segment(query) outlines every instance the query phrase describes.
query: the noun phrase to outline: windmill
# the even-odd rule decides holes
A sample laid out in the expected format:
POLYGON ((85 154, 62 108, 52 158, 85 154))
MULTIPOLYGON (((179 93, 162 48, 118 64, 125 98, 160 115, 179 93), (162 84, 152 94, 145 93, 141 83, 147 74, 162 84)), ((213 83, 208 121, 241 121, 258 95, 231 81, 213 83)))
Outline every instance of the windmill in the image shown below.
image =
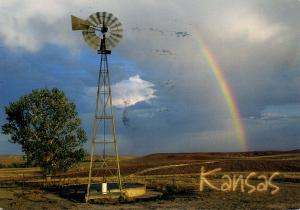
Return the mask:
POLYGON ((109 68, 107 59, 107 55, 111 53, 111 49, 116 46, 122 37, 122 26, 118 19, 110 13, 104 12, 97 12, 90 15, 88 19, 84 20, 75 16, 71 15, 72 30, 81 30, 84 39, 89 46, 97 51, 100 56, 100 65, 98 77, 96 101, 96 106, 93 123, 92 141, 90 155, 90 162, 88 184, 85 198, 87 202, 96 196, 92 189, 93 180, 99 180, 97 173, 102 175, 101 187, 102 195, 111 193, 107 187, 107 182, 116 178, 120 194, 122 194, 122 185, 116 135, 115 121, 112 107, 112 103, 109 68), (101 147, 102 151, 100 159, 95 163, 96 156, 95 151, 95 147, 101 147), (109 146, 112 150, 114 154, 108 154, 109 146))

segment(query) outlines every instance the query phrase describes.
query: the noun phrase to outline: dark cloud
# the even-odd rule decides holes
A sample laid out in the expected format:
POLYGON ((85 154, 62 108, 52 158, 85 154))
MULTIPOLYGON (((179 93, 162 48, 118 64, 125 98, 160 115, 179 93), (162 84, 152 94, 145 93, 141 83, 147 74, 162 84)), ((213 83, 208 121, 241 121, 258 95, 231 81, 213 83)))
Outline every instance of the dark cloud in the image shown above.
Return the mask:
POLYGON ((125 105, 123 109, 122 116, 122 122, 123 124, 127 129, 130 125, 130 121, 128 115, 128 107, 129 103, 126 101, 124 101, 124 105, 125 105))
POLYGON ((179 37, 185 37, 191 35, 189 33, 185 31, 183 32, 182 32, 178 31, 180 32, 175 32, 176 36, 179 37))
POLYGON ((153 51, 159 55, 170 55, 168 56, 173 55, 175 54, 169 50, 163 49, 161 50, 157 49, 153 51))

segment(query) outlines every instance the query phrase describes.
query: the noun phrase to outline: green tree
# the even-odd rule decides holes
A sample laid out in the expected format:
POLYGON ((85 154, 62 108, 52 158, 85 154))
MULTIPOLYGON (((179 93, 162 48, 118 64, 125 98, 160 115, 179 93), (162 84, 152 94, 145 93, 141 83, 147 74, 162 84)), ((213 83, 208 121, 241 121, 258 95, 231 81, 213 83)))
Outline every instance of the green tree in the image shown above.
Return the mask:
POLYGON ((29 94, 20 97, 18 101, 9 104, 5 109, 7 116, 7 123, 2 126, 2 133, 10 135, 9 141, 13 143, 19 143, 22 147, 22 151, 25 153, 26 163, 33 166, 40 166, 46 174, 54 174, 58 172, 65 172, 74 164, 80 161, 85 157, 86 151, 81 148, 83 144, 87 140, 85 132, 81 126, 81 121, 77 116, 74 103, 69 102, 63 91, 56 88, 50 90, 46 88, 39 90, 34 90, 29 94))

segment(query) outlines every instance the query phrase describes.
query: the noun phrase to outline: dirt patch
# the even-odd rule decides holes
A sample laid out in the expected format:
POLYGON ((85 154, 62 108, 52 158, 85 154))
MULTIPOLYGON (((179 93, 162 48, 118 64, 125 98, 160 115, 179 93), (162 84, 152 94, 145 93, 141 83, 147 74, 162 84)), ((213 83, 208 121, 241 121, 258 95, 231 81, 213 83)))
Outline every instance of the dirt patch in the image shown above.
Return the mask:
POLYGON ((35 189, 23 189, 19 188, 5 189, 0 189, 0 195, 6 194, 6 197, 0 197, 0 207, 6 209, 110 209, 108 210, 117 209, 287 209, 300 208, 300 197, 299 184, 287 183, 279 184, 281 191, 275 195, 271 195, 268 193, 260 193, 250 194, 238 192, 223 192, 210 190, 208 189, 202 192, 169 194, 161 199, 128 203, 106 204, 87 204, 64 199, 51 192, 35 189))

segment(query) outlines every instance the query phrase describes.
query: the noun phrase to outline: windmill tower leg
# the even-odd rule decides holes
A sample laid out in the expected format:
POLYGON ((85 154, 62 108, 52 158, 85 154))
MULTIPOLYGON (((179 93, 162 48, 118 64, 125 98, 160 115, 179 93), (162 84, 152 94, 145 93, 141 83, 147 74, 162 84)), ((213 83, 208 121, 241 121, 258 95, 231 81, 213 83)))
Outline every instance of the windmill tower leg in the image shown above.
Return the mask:
MULTIPOLYGON (((106 51, 98 51, 101 56, 100 67, 98 77, 98 82, 96 102, 96 106, 93 124, 92 142, 91 146, 90 161, 88 183, 85 199, 87 203, 93 196, 91 192, 91 184, 93 181, 92 179, 96 173, 95 166, 95 151, 98 146, 102 148, 101 162, 101 167, 96 169, 101 172, 102 178, 102 194, 110 193, 105 190, 107 183, 107 178, 110 177, 113 179, 117 178, 118 187, 122 196, 122 185, 118 152, 118 148, 116 136, 116 132, 114 115, 112 107, 112 102, 110 82, 110 77, 106 51), (108 149, 112 149, 112 154, 108 154, 107 151, 108 149)), ((98 177, 94 177, 97 179, 98 177)))

